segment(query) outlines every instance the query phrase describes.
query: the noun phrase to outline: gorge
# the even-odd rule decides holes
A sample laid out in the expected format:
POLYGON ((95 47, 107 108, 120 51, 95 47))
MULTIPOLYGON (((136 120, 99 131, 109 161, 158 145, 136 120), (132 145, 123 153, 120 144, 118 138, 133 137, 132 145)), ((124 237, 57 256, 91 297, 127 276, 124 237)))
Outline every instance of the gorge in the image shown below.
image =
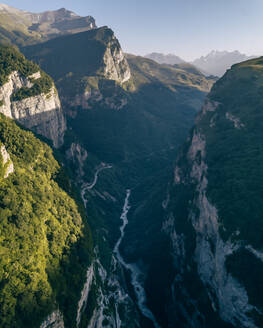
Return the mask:
POLYGON ((200 328, 263 327, 262 282, 262 159, 262 102, 263 58, 253 59, 235 65, 221 78, 207 77, 193 65, 182 62, 173 65, 157 63, 151 59, 124 53, 118 40, 109 27, 97 27, 93 16, 81 17, 65 9, 37 14, 17 10, 6 5, 0 5, 0 17, 6 17, 0 23, 0 180, 0 328, 113 328, 200 328), (13 26, 18 16, 21 22, 19 35, 13 26))

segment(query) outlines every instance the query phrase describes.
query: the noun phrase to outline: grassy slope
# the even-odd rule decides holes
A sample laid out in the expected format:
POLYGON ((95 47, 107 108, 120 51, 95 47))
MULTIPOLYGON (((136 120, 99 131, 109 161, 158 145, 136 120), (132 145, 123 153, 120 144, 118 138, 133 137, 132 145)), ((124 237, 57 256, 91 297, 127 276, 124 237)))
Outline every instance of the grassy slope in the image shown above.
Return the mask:
POLYGON ((17 11, 12 12, 6 12, 0 11, 0 44, 11 44, 15 45, 22 46, 36 42, 40 39, 40 35, 37 33, 28 31, 28 28, 31 24, 29 19, 17 11))

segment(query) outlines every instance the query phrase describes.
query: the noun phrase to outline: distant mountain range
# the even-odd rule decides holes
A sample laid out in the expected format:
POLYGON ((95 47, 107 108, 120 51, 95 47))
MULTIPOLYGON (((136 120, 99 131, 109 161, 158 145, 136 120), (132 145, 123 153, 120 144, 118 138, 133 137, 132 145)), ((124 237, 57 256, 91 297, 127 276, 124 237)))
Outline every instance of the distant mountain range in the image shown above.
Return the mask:
POLYGON ((227 52, 229 51, 217 51, 213 50, 207 55, 194 60, 192 63, 195 66, 205 73, 215 75, 220 77, 221 76, 234 64, 242 62, 256 57, 252 56, 248 56, 237 51, 227 52))
MULTIPOLYGON (((205 56, 200 56, 202 57, 196 59, 190 63, 195 66, 203 73, 206 75, 212 75, 220 77, 234 64, 242 62, 256 57, 252 56, 248 56, 243 54, 236 50, 231 52, 227 51, 220 51, 214 50, 205 56)), ((187 62, 181 58, 173 54, 166 55, 161 53, 152 53, 145 56, 147 58, 149 58, 161 64, 166 64, 173 65, 187 62)))
POLYGON ((152 52, 154 53, 152 53, 145 55, 146 58, 151 59, 155 61, 160 64, 167 64, 172 65, 184 63, 186 62, 178 56, 177 56, 173 54, 167 54, 167 55, 160 53, 152 52))

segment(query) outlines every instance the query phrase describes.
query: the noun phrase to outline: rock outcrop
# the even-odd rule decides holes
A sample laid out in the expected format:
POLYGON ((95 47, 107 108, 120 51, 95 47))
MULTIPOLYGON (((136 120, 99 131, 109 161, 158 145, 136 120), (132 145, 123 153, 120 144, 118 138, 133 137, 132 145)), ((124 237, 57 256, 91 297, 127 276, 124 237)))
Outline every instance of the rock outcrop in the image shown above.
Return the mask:
POLYGON ((59 310, 57 310, 55 311, 47 317, 47 319, 41 324, 40 328, 64 328, 64 323, 63 316, 59 310))
POLYGON ((10 174, 14 172, 14 166, 9 154, 7 151, 5 146, 3 145, 1 145, 0 148, 0 153, 2 157, 2 164, 4 172, 4 178, 7 178, 9 175, 10 174))
POLYGON ((5 115, 17 121, 27 128, 53 141, 54 146, 59 148, 63 143, 63 138, 66 127, 66 125, 57 91, 54 85, 48 94, 40 93, 42 94, 16 101, 12 100, 12 96, 15 92, 24 87, 28 88, 32 88, 32 79, 40 78, 40 71, 28 77, 23 77, 19 72, 15 71, 9 76, 8 82, 0 87, 0 101, 2 105, 0 107, 0 112, 5 115))
POLYGON ((124 55, 120 45, 117 39, 112 32, 112 37, 109 39, 105 53, 103 57, 104 66, 104 70, 103 74, 106 79, 114 80, 115 81, 121 84, 125 83, 126 82, 130 79, 131 75, 130 69, 127 61, 124 55))

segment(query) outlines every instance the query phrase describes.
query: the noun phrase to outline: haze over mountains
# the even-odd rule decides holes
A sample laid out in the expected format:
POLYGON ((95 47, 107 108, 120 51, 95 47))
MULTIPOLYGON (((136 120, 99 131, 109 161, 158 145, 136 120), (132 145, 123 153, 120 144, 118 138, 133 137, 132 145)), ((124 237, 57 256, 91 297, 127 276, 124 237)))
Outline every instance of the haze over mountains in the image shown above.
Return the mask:
POLYGON ((208 54, 192 61, 193 66, 194 65, 203 71, 216 76, 222 76, 226 71, 228 69, 234 64, 242 62, 256 57, 254 56, 248 56, 237 51, 227 52, 229 51, 217 51, 213 50, 208 54))
MULTIPOLYGON (((202 56, 190 62, 193 65, 200 69, 204 74, 208 75, 212 75, 220 77, 234 64, 254 58, 256 56, 248 56, 237 51, 220 51, 214 50, 205 56, 202 56)), ((186 62, 178 56, 171 54, 166 55, 159 53, 152 53, 145 56, 147 58, 149 58, 161 64, 167 64, 172 65, 186 62)))
POLYGON ((165 55, 166 54, 158 53, 154 52, 147 55, 145 55, 145 57, 153 60, 159 63, 160 64, 167 64, 171 65, 184 63, 185 61, 179 57, 173 54, 169 54, 165 55))
MULTIPOLYGON (((106 26, 97 27, 93 17, 81 17, 65 9, 34 14, 0 4, 0 328, 263 328, 263 225, 262 221, 263 201, 262 141, 263 133, 263 58, 258 58, 233 65, 221 79, 204 75, 203 69, 172 55, 153 54, 154 59, 124 53, 120 43, 112 30, 106 26), (155 60, 170 62, 162 64, 155 60)), ((199 61, 215 69, 217 60, 221 65, 245 56, 237 52, 213 52, 199 61)))

